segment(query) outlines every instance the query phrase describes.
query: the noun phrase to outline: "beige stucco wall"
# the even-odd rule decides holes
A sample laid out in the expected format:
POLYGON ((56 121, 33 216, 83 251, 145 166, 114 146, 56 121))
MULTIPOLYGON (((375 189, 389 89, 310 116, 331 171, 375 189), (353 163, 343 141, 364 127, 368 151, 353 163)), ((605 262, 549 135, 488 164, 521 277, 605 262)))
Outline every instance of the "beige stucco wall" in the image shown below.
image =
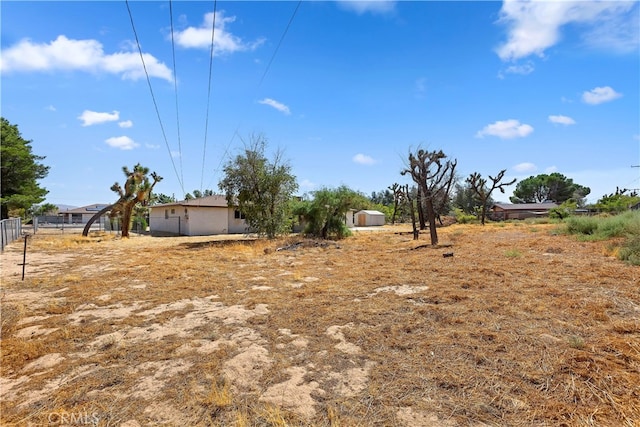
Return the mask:
POLYGON ((228 217, 227 219, 228 223, 228 233, 233 234, 241 234, 247 232, 247 225, 244 219, 239 219, 235 218, 235 210, 231 208, 227 209, 228 217))
POLYGON ((246 231, 246 224, 244 220, 234 218, 234 210, 223 207, 213 207, 181 206, 175 205, 175 206, 151 208, 149 219, 150 230, 153 232, 159 232, 193 236, 238 233, 242 233, 246 231), (168 218, 166 218, 165 210, 167 210, 168 218))

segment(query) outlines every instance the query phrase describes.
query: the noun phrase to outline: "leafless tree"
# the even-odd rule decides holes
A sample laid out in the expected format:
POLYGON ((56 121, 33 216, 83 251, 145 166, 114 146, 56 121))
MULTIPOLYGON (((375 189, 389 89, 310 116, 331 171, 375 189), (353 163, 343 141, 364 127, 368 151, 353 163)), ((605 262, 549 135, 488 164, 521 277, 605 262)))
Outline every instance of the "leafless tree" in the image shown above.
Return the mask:
POLYGON ((487 205, 487 201, 491 196, 492 192, 496 189, 498 189, 503 193, 505 193, 504 187, 516 183, 516 178, 509 182, 501 183, 501 182, 506 172, 506 169, 501 171, 496 177, 488 176, 489 179, 492 183, 490 189, 487 185, 487 180, 481 177, 481 174, 477 172, 472 173, 466 180, 477 197, 481 205, 481 224, 484 225, 486 216, 487 205))
POLYGON ((457 160, 446 160, 447 157, 442 150, 436 151, 427 151, 423 149, 418 149, 416 153, 409 153, 409 163, 407 168, 400 173, 403 175, 409 174, 420 190, 420 202, 429 225, 431 241, 431 245, 438 245, 438 239, 436 227, 436 210, 434 204, 435 199, 447 199, 455 176, 455 169, 457 165, 457 160))

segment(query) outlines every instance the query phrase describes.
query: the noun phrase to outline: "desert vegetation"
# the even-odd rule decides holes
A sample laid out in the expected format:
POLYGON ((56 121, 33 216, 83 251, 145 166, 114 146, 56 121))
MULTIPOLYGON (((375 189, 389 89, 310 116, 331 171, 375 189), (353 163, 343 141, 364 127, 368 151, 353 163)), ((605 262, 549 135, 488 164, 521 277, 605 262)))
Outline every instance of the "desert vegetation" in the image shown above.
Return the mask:
POLYGON ((290 236, 268 240, 246 236, 157 238, 146 236, 119 239, 109 233, 88 236, 38 234, 29 240, 26 279, 20 280, 21 245, 16 241, 3 253, 1 425, 42 425, 74 416, 97 425, 353 426, 357 425, 440 426, 499 425, 634 426, 640 419, 640 269, 615 257, 611 246, 624 240, 583 239, 566 233, 563 222, 537 222, 462 224, 439 228, 440 245, 431 246, 426 235, 413 241, 410 225, 389 226, 379 231, 358 231, 338 242, 290 236))

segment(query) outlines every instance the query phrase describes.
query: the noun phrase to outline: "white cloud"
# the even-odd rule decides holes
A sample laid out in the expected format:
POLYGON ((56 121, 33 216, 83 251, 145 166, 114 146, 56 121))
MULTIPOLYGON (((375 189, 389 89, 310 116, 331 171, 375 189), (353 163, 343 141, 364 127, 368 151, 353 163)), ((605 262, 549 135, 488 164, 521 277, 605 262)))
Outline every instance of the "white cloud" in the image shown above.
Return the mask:
MULTIPOLYGON (((244 42, 241 38, 230 33, 226 28, 227 24, 234 22, 236 17, 225 17, 223 11, 216 12, 215 21, 215 31, 213 36, 214 42, 214 55, 221 54, 227 54, 240 51, 254 50, 265 42, 262 38, 250 43, 244 42)), ((214 15, 211 11, 210 13, 205 14, 202 24, 198 27, 188 27, 181 31, 174 31, 174 40, 180 46, 187 48, 194 48, 211 49, 212 29, 214 15)))
POLYGON ((528 162, 524 162, 513 166, 513 170, 514 170, 521 173, 526 172, 532 172, 536 170, 537 170, 537 166, 535 164, 528 162))
POLYGON ((179 158, 181 157, 181 153, 179 151, 171 150, 170 153, 172 158, 179 158))
POLYGON ((372 165, 376 163, 376 160, 369 156, 364 154, 358 153, 352 158, 353 162, 364 165, 372 165))
POLYGON ((283 113, 287 115, 291 114, 289 107, 277 101, 270 98, 266 98, 257 102, 261 104, 270 106, 283 113))
POLYGON ((499 78, 504 78, 504 74, 512 74, 527 75, 532 73, 535 69, 532 62, 528 61, 527 63, 519 65, 514 65, 507 67, 504 71, 500 71, 498 75, 499 78))
POLYGON ((603 87, 597 87, 589 91, 583 92, 582 97, 583 102, 588 104, 595 105, 614 100, 622 96, 622 94, 616 92, 615 90, 608 86, 603 87))
POLYGON ((611 50, 632 51, 638 47, 637 16, 634 12, 635 2, 609 1, 521 1, 506 0, 502 5, 499 22, 509 27, 507 41, 496 49, 497 53, 502 60, 514 60, 532 55, 543 56, 546 49, 558 43, 561 38, 561 28, 568 24, 581 24, 584 31, 583 38, 588 45, 600 47, 605 43, 611 50), (606 40, 602 37, 598 38, 598 34, 607 34, 606 40), (611 31, 615 31, 615 35, 610 37, 611 31))
MULTIPOLYGON (((0 71, 4 73, 18 71, 53 71, 57 70, 90 72, 94 73, 105 72, 119 75, 124 79, 136 80, 145 76, 144 69, 138 51, 119 52, 111 54, 105 54, 102 44, 95 40, 72 40, 60 34, 57 39, 49 43, 34 43, 26 38, 15 45, 4 49, 0 62, 0 71)), ((170 69, 151 55, 147 53, 143 55, 147 71, 150 76, 173 81, 172 73, 170 69)))
POLYGON ((396 1, 380 0, 338 0, 337 3, 343 9, 355 12, 360 15, 369 12, 375 14, 384 14, 392 12, 395 10, 395 5, 396 1))
POLYGON ((83 121, 82 126, 89 126, 102 123, 119 120, 119 112, 114 110, 112 113, 102 112, 97 112, 86 110, 77 118, 82 121, 83 121))
POLYGON ((56 107, 52 105, 50 105, 45 108, 49 111, 55 112, 56 111, 57 111, 56 107))
POLYGON ((161 146, 160 145, 156 145, 147 143, 145 143, 145 147, 149 149, 160 149, 161 146))
POLYGON ((546 174, 550 174, 556 172, 558 172, 558 168, 555 166, 550 166, 544 169, 546 174))
POLYGON ((526 137, 534 131, 533 127, 527 124, 521 124, 518 120, 510 119, 511 120, 497 121, 494 123, 486 126, 475 134, 477 138, 482 138, 487 135, 494 136, 504 139, 510 139, 522 137, 526 137))
POLYGON ((117 148, 123 150, 131 150, 139 146, 139 145, 130 138, 126 136, 122 136, 118 137, 112 137, 105 140, 106 144, 113 148, 117 148))
POLYGON ((561 115, 550 115, 548 118, 549 121, 553 123, 565 125, 572 125, 576 124, 575 120, 570 117, 561 115))
POLYGON ((128 120, 120 122, 119 121, 118 126, 121 128, 130 128, 133 126, 133 122, 131 120, 128 120))

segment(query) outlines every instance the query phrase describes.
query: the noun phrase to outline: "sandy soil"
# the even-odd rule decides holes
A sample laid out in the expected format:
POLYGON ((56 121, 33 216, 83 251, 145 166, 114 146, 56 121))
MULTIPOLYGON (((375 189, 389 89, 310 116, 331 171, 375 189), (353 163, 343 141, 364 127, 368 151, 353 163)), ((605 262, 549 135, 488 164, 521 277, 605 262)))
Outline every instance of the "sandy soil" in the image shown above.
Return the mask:
POLYGON ((454 226, 441 230, 442 247, 431 248, 409 239, 404 228, 357 233, 354 237, 329 245, 311 241, 262 241, 235 235, 233 242, 221 236, 160 238, 144 236, 121 240, 102 233, 88 237, 42 233, 28 243, 26 280, 21 280, 22 243, 13 242, 2 255, 2 373, 0 387, 3 425, 37 425, 84 413, 99 425, 392 425, 421 426, 506 425, 633 425, 640 421, 640 271, 608 256, 605 244, 581 243, 553 232, 553 225, 508 226, 504 227, 454 226))

